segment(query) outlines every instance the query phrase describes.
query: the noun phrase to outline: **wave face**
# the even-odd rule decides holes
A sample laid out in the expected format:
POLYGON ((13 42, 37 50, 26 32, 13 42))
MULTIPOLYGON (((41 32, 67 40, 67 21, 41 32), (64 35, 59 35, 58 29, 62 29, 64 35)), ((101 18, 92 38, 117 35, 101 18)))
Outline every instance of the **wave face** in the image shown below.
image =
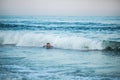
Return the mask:
POLYGON ((120 41, 119 44, 116 42, 105 41, 92 39, 86 38, 85 37, 71 36, 60 35, 58 36, 59 35, 49 34, 41 34, 37 32, 15 32, 9 31, 5 32, 7 31, 3 31, 1 32, 0 33, 0 44, 3 45, 10 45, 21 46, 25 46, 32 47, 30 46, 37 47, 42 47, 44 45, 48 42, 50 42, 54 47, 55 48, 67 49, 80 50, 102 50, 106 49, 109 50, 111 48, 111 49, 120 48, 120 41), (108 48, 109 46, 110 48, 108 48))

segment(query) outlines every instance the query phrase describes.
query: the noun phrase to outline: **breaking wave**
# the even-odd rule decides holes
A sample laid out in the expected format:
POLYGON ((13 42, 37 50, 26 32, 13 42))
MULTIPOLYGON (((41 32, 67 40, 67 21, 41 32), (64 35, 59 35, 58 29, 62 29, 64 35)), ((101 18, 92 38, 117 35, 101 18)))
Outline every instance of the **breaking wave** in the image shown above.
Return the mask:
POLYGON ((48 42, 50 42, 54 47, 55 48, 67 49, 82 50, 120 50, 120 42, 111 41, 97 40, 87 38, 83 37, 73 36, 67 36, 60 34, 62 35, 46 34, 39 33, 33 32, 26 32, 10 31, 12 32, 8 31, 1 31, 0 34, 0 45, 8 45, 23 46, 27 46, 42 47, 44 45, 48 42))

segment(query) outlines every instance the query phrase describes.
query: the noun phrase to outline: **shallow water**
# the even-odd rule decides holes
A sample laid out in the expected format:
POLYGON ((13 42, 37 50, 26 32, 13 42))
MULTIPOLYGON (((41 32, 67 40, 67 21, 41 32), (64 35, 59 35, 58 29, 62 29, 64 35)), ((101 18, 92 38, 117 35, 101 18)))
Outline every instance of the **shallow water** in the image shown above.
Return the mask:
POLYGON ((120 72, 119 68, 120 64, 120 52, 106 51, 86 51, 74 50, 56 49, 46 49, 38 47, 25 47, 7 46, 0 46, 0 80, 119 80, 120 78, 120 72))

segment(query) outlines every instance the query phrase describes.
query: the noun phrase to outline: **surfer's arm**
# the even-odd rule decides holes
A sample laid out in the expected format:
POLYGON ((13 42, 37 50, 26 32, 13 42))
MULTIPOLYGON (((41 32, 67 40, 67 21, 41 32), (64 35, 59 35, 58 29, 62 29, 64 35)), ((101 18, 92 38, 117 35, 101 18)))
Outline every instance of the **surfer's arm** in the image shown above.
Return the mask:
POLYGON ((47 46, 45 45, 42 47, 45 48, 47 46))

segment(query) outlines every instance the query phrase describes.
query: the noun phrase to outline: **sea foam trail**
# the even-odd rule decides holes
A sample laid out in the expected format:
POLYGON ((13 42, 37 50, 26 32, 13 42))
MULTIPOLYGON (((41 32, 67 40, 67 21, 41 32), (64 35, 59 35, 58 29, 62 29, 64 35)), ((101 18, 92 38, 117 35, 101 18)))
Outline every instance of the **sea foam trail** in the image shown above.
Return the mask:
MULTIPOLYGON (((50 42, 54 47, 55 48, 67 49, 82 50, 102 50, 106 48, 108 46, 109 46, 110 43, 108 43, 104 41, 91 39, 83 37, 73 36, 66 36, 62 34, 54 35, 56 34, 46 34, 35 32, 26 32, 10 31, 1 31, 0 34, 0 44, 3 45, 10 44, 8 45, 23 46, 30 46, 41 47, 47 43, 48 42, 50 42)), ((113 48, 116 45, 112 45, 113 48)), ((116 46, 119 47, 119 46, 120 45, 116 46)))

